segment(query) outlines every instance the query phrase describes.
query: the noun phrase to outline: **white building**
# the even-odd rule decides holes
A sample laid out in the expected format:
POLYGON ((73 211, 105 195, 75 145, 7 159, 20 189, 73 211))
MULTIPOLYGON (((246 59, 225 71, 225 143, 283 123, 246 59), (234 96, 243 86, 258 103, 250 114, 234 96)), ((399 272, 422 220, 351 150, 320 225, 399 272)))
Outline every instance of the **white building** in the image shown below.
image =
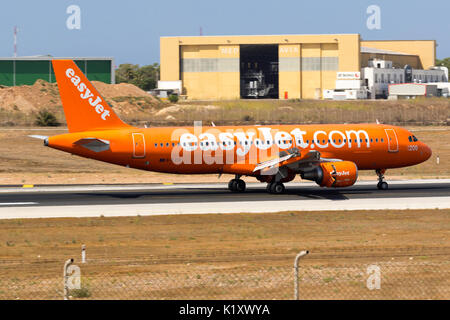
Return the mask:
POLYGON ((374 59, 369 61, 368 66, 361 69, 361 72, 338 72, 335 89, 324 90, 323 95, 324 99, 344 99, 387 98, 389 93, 389 84, 412 83, 427 83, 448 82, 448 69, 444 67, 434 67, 429 70, 412 69, 409 65, 402 69, 393 67, 392 62, 387 60, 374 59))

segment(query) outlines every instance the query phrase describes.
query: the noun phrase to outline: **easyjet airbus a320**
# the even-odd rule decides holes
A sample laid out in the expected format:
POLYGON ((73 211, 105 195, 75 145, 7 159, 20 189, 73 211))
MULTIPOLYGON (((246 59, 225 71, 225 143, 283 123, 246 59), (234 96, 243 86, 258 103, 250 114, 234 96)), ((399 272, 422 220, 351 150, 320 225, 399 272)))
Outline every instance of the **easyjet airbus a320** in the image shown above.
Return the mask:
POLYGON ((315 181, 320 187, 348 187, 356 182, 359 170, 375 170, 379 180, 378 189, 388 189, 388 184, 383 180, 386 169, 410 166, 426 161, 431 155, 431 149, 407 130, 399 127, 379 124, 279 125, 269 126, 218 126, 204 127, 197 125, 189 127, 137 128, 123 123, 72 60, 53 60, 53 66, 67 122, 69 133, 50 137, 35 136, 43 139, 46 146, 84 157, 137 169, 169 173, 188 174, 226 173, 236 175, 227 185, 232 192, 243 192, 247 188, 241 176, 252 176, 261 182, 265 182, 269 193, 284 193, 284 184, 299 175, 304 179, 315 181))

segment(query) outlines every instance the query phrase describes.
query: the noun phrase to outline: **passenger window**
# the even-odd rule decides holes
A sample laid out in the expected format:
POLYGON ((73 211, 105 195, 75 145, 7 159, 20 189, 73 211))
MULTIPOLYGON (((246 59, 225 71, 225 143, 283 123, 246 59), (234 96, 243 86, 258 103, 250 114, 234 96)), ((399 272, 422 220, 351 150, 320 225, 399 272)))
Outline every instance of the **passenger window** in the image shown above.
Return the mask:
POLYGON ((385 139, 381 138, 381 142, 384 142, 384 140, 385 139))
POLYGON ((153 144, 156 146, 154 147, 157 147, 157 143, 153 144))
POLYGON ((160 146, 163 147, 163 143, 160 143, 160 146))

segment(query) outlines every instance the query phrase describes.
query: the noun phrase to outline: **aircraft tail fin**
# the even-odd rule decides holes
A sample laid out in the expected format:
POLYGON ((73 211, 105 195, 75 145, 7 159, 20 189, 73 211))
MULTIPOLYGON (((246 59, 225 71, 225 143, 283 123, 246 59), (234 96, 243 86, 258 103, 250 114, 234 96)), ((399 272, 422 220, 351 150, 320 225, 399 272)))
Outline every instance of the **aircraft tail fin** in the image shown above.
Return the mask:
POLYGON ((52 63, 64 110, 69 132, 75 132, 125 128, 130 126, 125 123, 118 117, 92 84, 72 60, 52 60, 52 63))

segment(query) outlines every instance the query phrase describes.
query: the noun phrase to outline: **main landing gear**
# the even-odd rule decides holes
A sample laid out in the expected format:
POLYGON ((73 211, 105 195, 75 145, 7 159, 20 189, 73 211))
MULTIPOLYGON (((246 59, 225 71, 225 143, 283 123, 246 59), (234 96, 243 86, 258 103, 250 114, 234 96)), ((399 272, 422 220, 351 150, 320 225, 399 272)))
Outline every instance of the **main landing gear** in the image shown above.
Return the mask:
POLYGON ((272 183, 268 183, 266 189, 268 193, 275 194, 281 194, 285 192, 285 187, 283 183, 279 182, 270 182, 272 183))
POLYGON ((384 174, 387 171, 384 169, 378 169, 377 168, 376 173, 378 177, 378 181, 377 188, 380 190, 387 190, 388 188, 388 183, 385 181, 384 174))
POLYGON ((228 189, 233 192, 244 192, 246 189, 246 184, 242 179, 241 180, 239 175, 236 175, 235 179, 230 180, 228 185, 228 189))

